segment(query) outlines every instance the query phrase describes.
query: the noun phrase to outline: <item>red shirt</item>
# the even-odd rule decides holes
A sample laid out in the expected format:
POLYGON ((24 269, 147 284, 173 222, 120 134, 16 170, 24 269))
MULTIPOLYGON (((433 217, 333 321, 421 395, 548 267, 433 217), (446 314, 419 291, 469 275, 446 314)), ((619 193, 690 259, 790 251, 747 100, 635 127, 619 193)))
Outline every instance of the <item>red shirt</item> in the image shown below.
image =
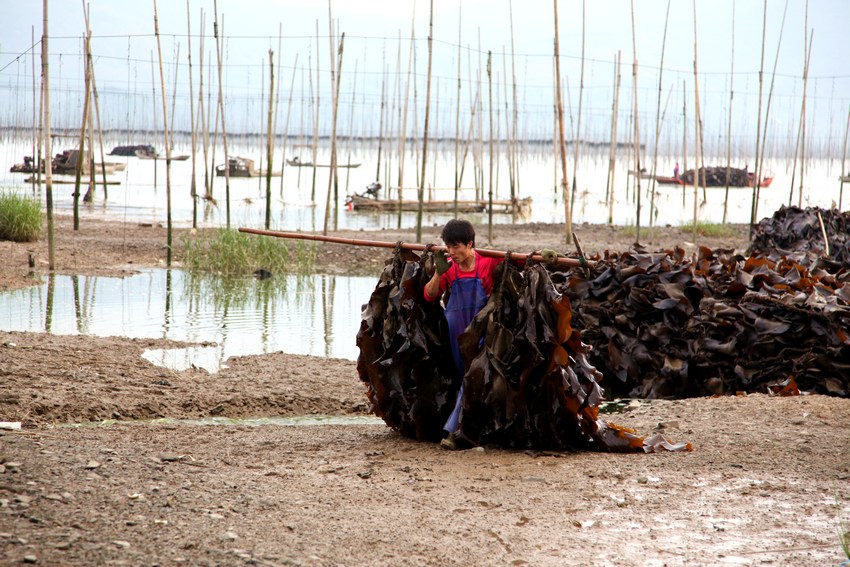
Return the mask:
POLYGON ((449 289, 454 281, 459 278, 473 278, 478 277, 481 281, 483 289, 488 296, 491 294, 493 287, 493 273, 496 267, 505 260, 503 258, 482 256, 475 250, 475 265, 471 271, 462 271, 455 263, 450 263, 449 269, 441 275, 439 283, 439 291, 436 297, 429 297, 427 291, 423 292, 425 299, 429 301, 434 301, 443 295, 447 289, 449 289))

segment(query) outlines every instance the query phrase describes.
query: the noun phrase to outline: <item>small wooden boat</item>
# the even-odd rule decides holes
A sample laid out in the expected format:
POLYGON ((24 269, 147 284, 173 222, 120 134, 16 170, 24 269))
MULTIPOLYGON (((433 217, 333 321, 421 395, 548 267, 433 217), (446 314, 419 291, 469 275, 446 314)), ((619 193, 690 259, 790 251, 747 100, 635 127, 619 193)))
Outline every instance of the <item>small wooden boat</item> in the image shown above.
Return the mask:
POLYGON ((115 146, 108 155, 114 155, 130 157, 136 157, 138 152, 142 152, 149 155, 156 155, 156 151, 153 146, 144 144, 146 145, 137 145, 115 146))
MULTIPOLYGON (((57 178, 52 178, 52 184, 63 184, 72 185, 76 183, 76 180, 57 178)), ((35 183, 46 184, 46 178, 42 176, 38 181, 33 175, 24 179, 24 183, 35 183)), ((80 186, 88 186, 90 183, 90 178, 85 179, 81 179, 80 186)), ((115 180, 109 180, 105 183, 108 185, 120 185, 122 182, 115 180)), ((95 186, 102 186, 104 180, 100 179, 95 182, 95 186)))
MULTIPOLYGON (((290 166, 297 167, 314 167, 314 164, 311 162, 301 162, 299 158, 295 157, 296 158, 288 159, 286 160, 286 164, 290 166)), ((336 167, 341 169, 342 168, 355 168, 360 167, 361 163, 356 163, 346 164, 338 163, 336 167)), ((320 168, 329 168, 332 166, 329 164, 316 164, 315 167, 320 168)))
MULTIPOLYGON (((727 187, 726 167, 706 167, 704 174, 701 167, 698 177, 700 186, 709 188, 716 187, 727 187)), ((755 174, 744 169, 736 168, 729 168, 728 187, 733 188, 753 188, 755 174)), ((666 185, 672 185, 693 186, 695 170, 687 170, 678 177, 655 176, 657 184, 666 185)), ((767 173, 758 185, 764 188, 769 187, 775 177, 772 173, 767 173)))
POLYGON ((838 177, 841 182, 845 182, 850 183, 850 175, 847 175, 845 176, 838 177))
MULTIPOLYGON (((228 157, 229 169, 229 176, 246 178, 257 177, 264 177, 268 174, 266 170, 257 170, 254 165, 254 161, 248 158, 240 157, 228 157)), ((223 163, 216 166, 215 170, 217 176, 226 176, 226 169, 223 163)), ((281 176, 281 171, 272 171, 271 176, 281 176)))
MULTIPOLYGON (((151 152, 147 150, 136 150, 135 155, 137 158, 145 160, 155 160, 166 161, 166 156, 158 154, 155 151, 151 152)), ((170 159, 173 161, 183 161, 188 160, 190 156, 185 154, 178 155, 172 155, 170 159)))
MULTIPOLYGON (((76 175, 77 159, 79 153, 78 149, 64 150, 61 154, 56 154, 52 161, 52 173, 59 175, 76 175)), ((103 171, 108 174, 123 170, 127 167, 125 163, 115 162, 93 163, 89 160, 85 159, 82 164, 81 173, 87 175, 90 171, 89 167, 93 166, 96 173, 99 174, 103 171)))
MULTIPOLYGON (((411 212, 419 212, 419 200, 384 200, 356 195, 350 195, 347 200, 348 209, 354 211, 398 211, 400 206, 402 211, 411 212)), ((493 212, 500 213, 527 215, 530 211, 532 200, 530 196, 515 202, 508 200, 499 200, 493 201, 493 212)), ((455 212, 455 200, 430 200, 422 202, 423 212, 435 213, 446 212, 455 212)), ((457 211, 461 213, 481 213, 487 211, 489 204, 489 200, 458 200, 457 205, 457 211)))

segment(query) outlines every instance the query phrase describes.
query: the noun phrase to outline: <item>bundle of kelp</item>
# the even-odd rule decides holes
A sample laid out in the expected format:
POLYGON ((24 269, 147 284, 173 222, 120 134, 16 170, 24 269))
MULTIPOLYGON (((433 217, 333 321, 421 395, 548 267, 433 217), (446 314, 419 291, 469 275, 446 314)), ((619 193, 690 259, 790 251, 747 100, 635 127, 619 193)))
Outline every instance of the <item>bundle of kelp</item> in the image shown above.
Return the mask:
POLYGON ((739 392, 769 392, 774 385, 793 381, 803 390, 842 396, 850 396, 850 340, 846 330, 850 324, 850 289, 847 272, 833 263, 823 262, 803 253, 782 258, 736 256, 726 251, 701 248, 695 261, 687 258, 681 249, 651 254, 637 247, 623 254, 606 254, 592 269, 553 273, 556 287, 571 298, 576 324, 583 329, 583 339, 594 347, 589 361, 604 374, 606 393, 617 397, 674 398, 739 392))
MULTIPOLYGON (((588 347, 582 343, 580 334, 572 328, 570 300, 556 290, 547 272, 541 265, 528 265, 523 271, 505 261, 495 272, 496 285, 488 302, 459 339, 466 370, 459 428, 463 439, 474 444, 498 444, 506 447, 563 450, 653 451, 664 450, 690 450, 690 444, 672 444, 660 436, 644 439, 632 431, 598 419, 598 407, 604 395, 598 383, 599 373, 587 360, 588 347)), ((393 262, 387 265, 364 311, 356 342, 360 348, 357 367, 376 415, 402 434, 419 439, 436 440, 443 436, 442 426, 453 407, 461 380, 455 374, 447 341, 448 333, 440 304, 425 302, 421 294, 427 280, 424 257, 417 261, 414 254, 397 250, 393 262)))
POLYGON ((736 187, 745 187, 750 185, 750 176, 746 169, 732 168, 728 168, 728 176, 726 167, 707 167, 696 170, 690 169, 682 173, 680 177, 685 184, 693 184, 695 172, 698 176, 697 181, 700 186, 714 187, 725 186, 728 178, 728 185, 736 187))
POLYGON ((846 267, 850 266, 850 213, 843 213, 835 209, 787 207, 783 206, 769 218, 762 219, 754 231, 752 241, 747 251, 747 255, 785 255, 795 252, 811 252, 818 255, 831 258, 846 267))

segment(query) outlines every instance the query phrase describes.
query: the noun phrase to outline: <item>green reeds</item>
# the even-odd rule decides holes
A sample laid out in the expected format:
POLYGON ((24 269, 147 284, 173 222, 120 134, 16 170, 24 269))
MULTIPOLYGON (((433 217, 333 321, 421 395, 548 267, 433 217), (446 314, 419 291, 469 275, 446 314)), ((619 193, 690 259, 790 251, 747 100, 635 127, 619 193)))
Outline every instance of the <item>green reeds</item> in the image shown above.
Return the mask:
POLYGON ((703 237, 714 237, 718 238, 727 237, 735 237, 740 235, 736 227, 726 224, 718 223, 697 222, 695 226, 691 224, 681 226, 680 228, 683 232, 687 232, 691 234, 696 234, 703 237))
POLYGON ((18 242, 32 242, 37 241, 41 233, 43 220, 40 202, 33 198, 8 192, 2 192, 0 196, 0 240, 8 240, 18 242))
POLYGON ((184 237, 184 267, 191 271, 204 271, 227 275, 249 275, 260 269, 273 273, 311 273, 316 255, 315 244, 299 242, 293 247, 288 247, 284 241, 271 237, 248 235, 235 230, 219 229, 211 238, 184 237))

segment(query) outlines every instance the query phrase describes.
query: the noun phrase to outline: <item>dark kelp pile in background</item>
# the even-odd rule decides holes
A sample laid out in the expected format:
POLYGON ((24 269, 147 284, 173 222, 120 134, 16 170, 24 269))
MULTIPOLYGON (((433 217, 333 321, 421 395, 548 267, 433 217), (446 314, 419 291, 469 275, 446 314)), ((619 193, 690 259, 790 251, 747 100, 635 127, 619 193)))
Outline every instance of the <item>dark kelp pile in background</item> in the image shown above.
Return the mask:
MULTIPOLYGON (((850 289, 845 265, 846 249, 837 245, 830 248, 838 256, 822 257, 823 240, 816 211, 784 209, 760 223, 751 249, 756 255, 746 257, 700 247, 697 258, 688 258, 680 248, 651 254, 638 247, 623 254, 606 254, 589 273, 577 270, 553 275, 556 285, 572 299, 576 325, 582 329, 584 340, 594 347, 590 361, 604 374, 606 394, 619 397, 671 398, 742 392, 773 392, 783 387, 839 396, 850 396, 850 342, 846 330, 850 321, 850 289)), ((821 210, 829 239, 843 245, 846 235, 831 232, 844 230, 845 217, 821 210)))
MULTIPOLYGON (((505 261, 495 273, 495 287, 489 301, 460 338, 466 370, 460 428, 464 438, 474 444, 492 444, 521 449, 637 451, 690 450, 690 444, 673 445, 659 435, 645 439, 629 430, 598 419, 598 407, 604 394, 596 379, 602 378, 586 358, 588 349, 570 323, 572 314, 569 299, 557 291, 544 267, 530 264, 522 271, 505 261)), ((448 344, 448 333, 441 305, 423 300, 423 288, 428 279, 425 268, 427 253, 422 259, 412 252, 397 250, 393 261, 386 266, 364 312, 356 341, 361 351, 357 362, 358 374, 366 384, 373 411, 391 427, 412 438, 435 441, 443 436, 442 426, 452 409, 459 386, 448 344)))

